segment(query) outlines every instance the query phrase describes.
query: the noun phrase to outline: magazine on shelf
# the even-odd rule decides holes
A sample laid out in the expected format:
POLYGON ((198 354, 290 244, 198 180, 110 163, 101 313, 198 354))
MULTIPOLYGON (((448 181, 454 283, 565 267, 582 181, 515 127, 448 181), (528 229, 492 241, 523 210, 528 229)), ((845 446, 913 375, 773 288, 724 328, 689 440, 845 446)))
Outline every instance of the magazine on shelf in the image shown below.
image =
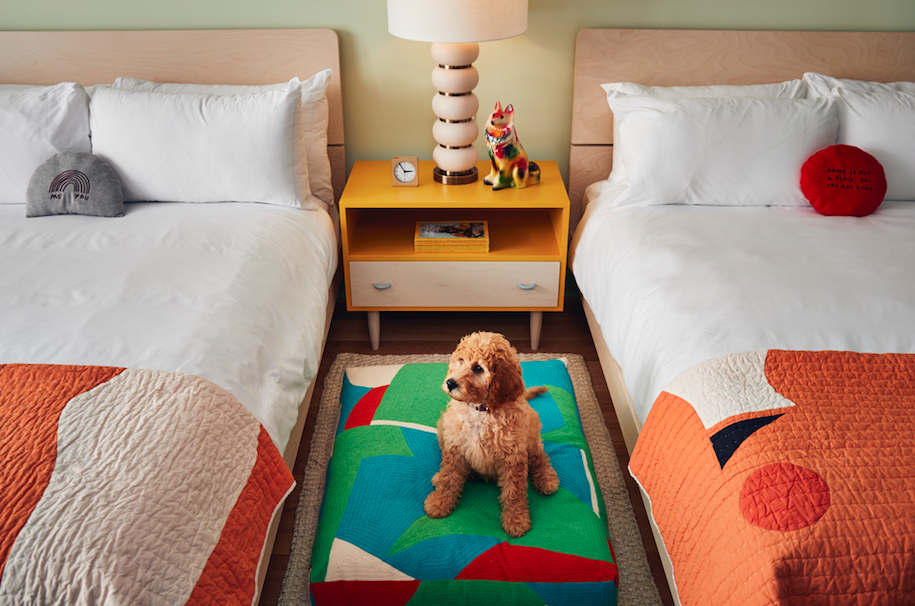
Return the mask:
POLYGON ((418 221, 416 225, 414 240, 414 248, 416 252, 488 252, 490 238, 488 225, 487 221, 418 221))

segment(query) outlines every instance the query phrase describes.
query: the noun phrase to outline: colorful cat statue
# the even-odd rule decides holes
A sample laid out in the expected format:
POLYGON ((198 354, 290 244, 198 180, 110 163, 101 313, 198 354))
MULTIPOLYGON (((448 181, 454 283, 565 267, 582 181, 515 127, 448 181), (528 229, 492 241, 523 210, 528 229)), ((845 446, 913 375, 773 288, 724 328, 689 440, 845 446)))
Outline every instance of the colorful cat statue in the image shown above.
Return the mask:
POLYGON ((486 124, 485 135, 492 167, 491 172, 484 179, 484 183, 492 186, 493 191, 510 187, 523 188, 540 182, 540 168, 536 163, 528 161, 527 155, 519 141, 513 125, 513 107, 509 104, 504 110, 498 101, 486 124))

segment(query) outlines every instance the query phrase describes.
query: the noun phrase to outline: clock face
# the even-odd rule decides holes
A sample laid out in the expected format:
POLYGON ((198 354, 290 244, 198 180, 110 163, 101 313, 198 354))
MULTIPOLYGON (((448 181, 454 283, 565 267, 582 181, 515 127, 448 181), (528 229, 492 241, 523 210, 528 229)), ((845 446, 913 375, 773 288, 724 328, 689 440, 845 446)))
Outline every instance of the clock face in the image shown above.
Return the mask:
POLYGON ((415 166, 409 162, 401 161, 394 166, 394 176, 399 182, 408 183, 414 180, 417 175, 415 166))

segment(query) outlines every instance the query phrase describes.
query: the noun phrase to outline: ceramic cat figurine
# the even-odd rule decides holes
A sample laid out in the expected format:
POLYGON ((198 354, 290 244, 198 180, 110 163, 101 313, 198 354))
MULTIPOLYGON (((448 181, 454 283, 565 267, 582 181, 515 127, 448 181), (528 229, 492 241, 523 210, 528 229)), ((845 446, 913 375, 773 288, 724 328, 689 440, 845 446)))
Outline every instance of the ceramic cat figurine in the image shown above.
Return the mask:
POLYGON ((490 174, 484 178, 484 183, 492 186, 493 190, 503 189, 508 187, 523 188, 540 182, 540 168, 536 163, 528 161, 527 155, 519 141, 513 125, 513 107, 509 104, 504 110, 498 101, 486 124, 485 135, 492 167, 490 174))

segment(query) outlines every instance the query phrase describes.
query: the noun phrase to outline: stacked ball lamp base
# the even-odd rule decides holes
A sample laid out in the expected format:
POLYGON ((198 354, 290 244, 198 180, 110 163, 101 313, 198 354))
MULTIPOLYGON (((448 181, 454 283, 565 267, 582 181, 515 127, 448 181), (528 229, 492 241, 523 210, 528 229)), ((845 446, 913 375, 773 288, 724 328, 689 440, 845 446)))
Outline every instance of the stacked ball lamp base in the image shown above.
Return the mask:
POLYGON ((478 180, 478 172, 475 166, 478 156, 474 143, 478 135, 479 129, 474 117, 479 107, 479 101, 472 91, 480 81, 478 71, 472 64, 479 56, 479 46, 476 42, 466 43, 432 43, 432 58, 439 64, 432 72, 432 83, 439 92, 433 97, 432 108, 438 119, 433 126, 433 137, 439 145, 432 151, 435 163, 434 180, 445 185, 469 184, 478 180))

